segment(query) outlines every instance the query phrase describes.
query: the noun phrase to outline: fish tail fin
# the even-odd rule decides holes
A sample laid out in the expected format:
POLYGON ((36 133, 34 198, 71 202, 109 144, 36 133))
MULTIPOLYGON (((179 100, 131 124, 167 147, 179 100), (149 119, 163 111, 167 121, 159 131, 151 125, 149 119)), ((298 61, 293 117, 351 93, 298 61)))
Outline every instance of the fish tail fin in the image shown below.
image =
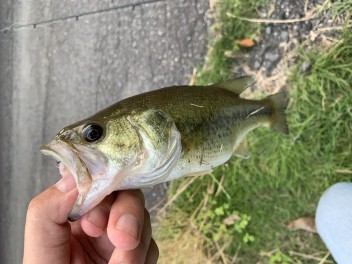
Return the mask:
POLYGON ((267 100, 268 100, 273 110, 274 110, 271 118, 270 127, 271 129, 282 133, 286 135, 289 134, 289 130, 287 121, 284 112, 287 106, 289 99, 289 95, 287 91, 283 90, 278 93, 268 96, 267 100))

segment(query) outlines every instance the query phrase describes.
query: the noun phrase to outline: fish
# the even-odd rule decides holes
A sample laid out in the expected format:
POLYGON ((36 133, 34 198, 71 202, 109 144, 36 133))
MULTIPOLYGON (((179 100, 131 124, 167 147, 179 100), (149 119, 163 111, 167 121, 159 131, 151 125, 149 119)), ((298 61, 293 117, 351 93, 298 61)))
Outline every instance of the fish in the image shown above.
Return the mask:
POLYGON ((223 82, 205 86, 173 86, 147 92, 122 100, 106 108, 87 118, 63 128, 53 140, 41 147, 42 154, 53 156, 60 164, 60 172, 67 170, 74 177, 79 194, 69 215, 71 221, 76 220, 98 204, 108 195, 114 191, 146 187, 180 178, 184 176, 198 176, 211 173, 213 168, 226 162, 233 156, 249 158, 245 140, 246 135, 254 129, 263 126, 284 134, 289 133, 285 112, 288 101, 288 93, 284 90, 260 100, 241 99, 240 94, 247 88, 256 82, 252 76, 243 76, 223 82))

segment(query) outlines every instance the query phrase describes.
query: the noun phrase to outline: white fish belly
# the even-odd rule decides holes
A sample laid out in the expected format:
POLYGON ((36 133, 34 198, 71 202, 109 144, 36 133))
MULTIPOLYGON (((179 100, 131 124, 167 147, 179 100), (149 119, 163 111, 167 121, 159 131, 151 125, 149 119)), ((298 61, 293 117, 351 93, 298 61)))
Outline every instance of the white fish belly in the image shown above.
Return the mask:
POLYGON ((169 176, 167 177, 166 181, 169 181, 180 178, 184 176, 198 176, 210 173, 212 169, 224 163, 230 159, 232 155, 232 152, 227 152, 229 153, 224 153, 220 156, 212 158, 213 159, 201 160, 201 159, 196 162, 192 161, 193 162, 188 162, 188 161, 184 159, 180 159, 173 170, 171 171, 169 176))

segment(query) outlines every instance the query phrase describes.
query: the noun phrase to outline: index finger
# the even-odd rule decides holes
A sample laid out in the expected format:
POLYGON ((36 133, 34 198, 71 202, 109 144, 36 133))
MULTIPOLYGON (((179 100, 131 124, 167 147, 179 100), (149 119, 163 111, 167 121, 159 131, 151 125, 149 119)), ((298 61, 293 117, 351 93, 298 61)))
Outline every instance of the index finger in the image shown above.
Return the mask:
POLYGON ((116 199, 112 206, 110 211, 110 215, 108 223, 107 232, 109 239, 118 249, 125 250, 131 250, 137 247, 140 241, 141 237, 141 233, 143 228, 144 218, 144 196, 141 190, 127 190, 123 191, 119 191, 116 199))

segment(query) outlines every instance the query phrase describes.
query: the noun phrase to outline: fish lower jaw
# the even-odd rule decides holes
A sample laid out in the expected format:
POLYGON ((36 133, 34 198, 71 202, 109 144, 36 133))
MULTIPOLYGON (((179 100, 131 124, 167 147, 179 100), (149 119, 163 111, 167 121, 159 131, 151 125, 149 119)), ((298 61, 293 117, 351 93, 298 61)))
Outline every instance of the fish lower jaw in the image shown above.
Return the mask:
POLYGON ((59 168, 60 174, 63 177, 73 177, 79 194, 76 200, 72 209, 69 214, 68 218, 70 221, 74 221, 79 219, 84 213, 82 209, 82 207, 86 198, 86 197, 90 191, 92 186, 92 181, 90 176, 85 173, 78 173, 74 170, 66 167, 64 163, 60 162, 59 168))
POLYGON ((77 220, 90 210, 100 203, 107 195, 108 195, 115 190, 111 188, 112 184, 110 180, 97 180, 87 185, 78 187, 79 194, 72 209, 69 214, 69 221, 73 221, 77 220))
POLYGON ((54 141, 42 147, 42 152, 46 155, 50 155, 59 162, 59 170, 62 177, 73 177, 79 194, 71 211, 69 215, 69 219, 76 220, 80 218, 83 214, 82 206, 84 205, 87 196, 92 188, 93 180, 91 173, 81 157, 78 156, 76 151, 70 146, 63 142, 58 142, 54 140, 54 141))
POLYGON ((92 181, 91 181, 89 176, 85 175, 77 175, 76 171, 71 171, 64 166, 66 165, 61 165, 63 163, 60 163, 60 168, 60 173, 62 177, 73 177, 79 194, 77 198, 71 211, 70 211, 68 219, 72 221, 78 220, 83 214, 81 208, 84 202, 86 197, 90 190, 92 185, 92 181))
POLYGON ((88 186, 81 187, 83 186, 77 186, 78 192, 79 193, 77 198, 69 214, 68 219, 71 221, 75 221, 79 219, 86 211, 84 210, 86 206, 84 206, 85 204, 86 198, 89 193, 91 188, 91 184, 88 185, 88 186))
POLYGON ((68 216, 68 220, 72 222, 78 220, 82 215, 82 213, 80 211, 80 204, 82 204, 83 200, 84 200, 82 194, 79 193, 78 197, 77 198, 73 207, 68 216))

